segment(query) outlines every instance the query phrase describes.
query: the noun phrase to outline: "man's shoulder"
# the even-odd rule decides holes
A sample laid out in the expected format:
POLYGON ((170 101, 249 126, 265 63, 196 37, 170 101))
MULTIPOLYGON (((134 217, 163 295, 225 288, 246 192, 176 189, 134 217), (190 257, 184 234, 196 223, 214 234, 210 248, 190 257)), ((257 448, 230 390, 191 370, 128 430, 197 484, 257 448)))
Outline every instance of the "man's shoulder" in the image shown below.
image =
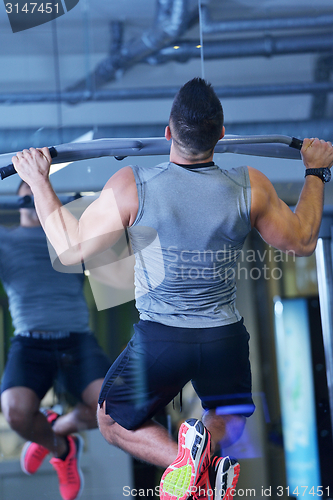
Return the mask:
POLYGON ((246 188, 250 187, 249 167, 245 166, 237 166, 229 169, 226 169, 219 167, 220 171, 229 179, 229 181, 237 185, 244 186, 242 187, 246 188))
POLYGON ((146 172, 153 172, 167 170, 170 166, 172 163, 169 161, 165 161, 167 162, 155 163, 148 165, 143 164, 137 165, 130 165, 129 167, 133 170, 138 170, 146 172))
POLYGON ((144 165, 133 165, 129 166, 133 172, 136 182, 138 183, 146 182, 160 174, 169 169, 170 162, 162 162, 164 163, 154 164, 150 166, 144 165))
POLYGON ((271 183, 269 180, 266 175, 259 170, 253 167, 247 167, 248 171, 248 173, 252 187, 259 187, 263 186, 264 187, 271 183))

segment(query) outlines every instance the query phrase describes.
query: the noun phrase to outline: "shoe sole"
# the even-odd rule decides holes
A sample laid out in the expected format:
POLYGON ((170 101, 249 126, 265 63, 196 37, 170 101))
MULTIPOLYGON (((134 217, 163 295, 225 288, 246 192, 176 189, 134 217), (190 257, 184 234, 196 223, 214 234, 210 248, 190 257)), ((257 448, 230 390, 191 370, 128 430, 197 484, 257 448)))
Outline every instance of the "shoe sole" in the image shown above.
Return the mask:
MULTIPOLYGON (((29 441, 27 442, 26 442, 22 449, 20 459, 20 465, 23 472, 28 475, 32 475, 36 473, 41 465, 42 465, 43 459, 40 464, 34 472, 30 472, 26 469, 25 464, 25 458, 29 448, 31 444, 34 444, 30 441, 29 441)), ((44 458, 49 454, 49 450, 48 452, 44 458)))
POLYGON ((240 470, 240 466, 238 462, 234 459, 230 459, 230 457, 225 457, 220 463, 217 472, 215 485, 215 489, 216 495, 214 496, 214 500, 231 500, 235 494, 235 489, 238 481, 240 470))
POLYGON ((189 419, 181 425, 178 438, 178 454, 175 461, 168 467, 161 478, 160 489, 160 500, 185 500, 189 498, 191 490, 198 476, 203 472, 202 467, 204 460, 207 455, 207 451, 210 441, 210 437, 201 421, 194 419, 189 419))
POLYGON ((84 442, 83 438, 78 434, 76 436, 75 434, 76 441, 77 455, 76 453, 77 463, 77 468, 80 479, 80 489, 77 495, 74 500, 78 499, 81 495, 83 491, 84 487, 84 476, 82 471, 80 467, 80 462, 83 450, 84 442))

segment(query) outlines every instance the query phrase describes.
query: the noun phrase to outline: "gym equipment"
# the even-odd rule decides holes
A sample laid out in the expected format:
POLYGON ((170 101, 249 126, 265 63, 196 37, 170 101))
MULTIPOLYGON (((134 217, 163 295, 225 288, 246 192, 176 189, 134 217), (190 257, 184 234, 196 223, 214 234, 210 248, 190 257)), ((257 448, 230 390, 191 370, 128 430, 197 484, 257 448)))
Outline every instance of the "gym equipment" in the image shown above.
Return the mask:
MULTIPOLYGON (((161 136, 157 138, 121 139, 104 138, 83 142, 63 144, 49 148, 51 156, 53 160, 52 164, 66 163, 80 160, 111 156, 115 157, 118 161, 130 156, 168 155, 170 150, 170 142, 161 136)), ((232 153, 259 156, 294 159, 301 159, 300 150, 302 146, 302 141, 296 138, 280 135, 237 136, 227 135, 223 139, 219 140, 215 148, 215 153, 232 153)), ((16 173, 15 169, 11 162, 12 158, 17 152, 13 152, 0 155, 0 176, 2 180, 16 173)))

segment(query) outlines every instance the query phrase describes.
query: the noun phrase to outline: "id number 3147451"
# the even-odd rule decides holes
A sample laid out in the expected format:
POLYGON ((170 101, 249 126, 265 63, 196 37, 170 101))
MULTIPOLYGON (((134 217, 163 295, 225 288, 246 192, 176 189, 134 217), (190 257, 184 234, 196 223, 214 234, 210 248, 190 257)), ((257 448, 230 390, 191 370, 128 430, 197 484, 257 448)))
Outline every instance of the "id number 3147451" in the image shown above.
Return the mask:
POLYGON ((305 486, 297 486, 293 489, 288 486, 287 487, 279 486, 277 488, 277 496, 284 496, 301 497, 305 495, 310 495, 314 497, 312 498, 319 497, 329 497, 329 487, 318 486, 316 487, 305 486))
POLYGON ((6 3, 6 13, 9 14, 15 13, 18 14, 22 12, 26 14, 41 13, 51 14, 53 12, 57 14, 59 13, 59 3, 54 4, 50 2, 44 3, 40 3, 29 2, 31 3, 26 3, 21 7, 17 2, 16 4, 10 3, 6 3))

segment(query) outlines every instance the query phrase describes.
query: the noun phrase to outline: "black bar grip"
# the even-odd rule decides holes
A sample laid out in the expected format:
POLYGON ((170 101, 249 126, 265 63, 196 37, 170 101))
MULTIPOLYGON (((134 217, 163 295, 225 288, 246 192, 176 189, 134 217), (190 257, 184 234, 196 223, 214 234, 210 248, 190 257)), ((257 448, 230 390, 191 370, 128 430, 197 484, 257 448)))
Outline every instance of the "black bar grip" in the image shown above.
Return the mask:
POLYGON ((14 164, 11 164, 4 167, 0 168, 0 175, 2 180, 5 179, 5 178, 17 173, 13 165, 14 164))
POLYGON ((303 140, 298 139, 294 137, 292 137, 292 139, 289 145, 289 147, 291 147, 295 149, 301 150, 301 149, 303 145, 303 140))
MULTIPOLYGON (((6 166, 0 168, 0 174, 1 180, 2 180, 8 177, 17 173, 15 169, 13 164, 10 164, 6 166)), ((51 158, 55 158, 57 155, 57 150, 53 146, 49 148, 49 150, 51 158)))

